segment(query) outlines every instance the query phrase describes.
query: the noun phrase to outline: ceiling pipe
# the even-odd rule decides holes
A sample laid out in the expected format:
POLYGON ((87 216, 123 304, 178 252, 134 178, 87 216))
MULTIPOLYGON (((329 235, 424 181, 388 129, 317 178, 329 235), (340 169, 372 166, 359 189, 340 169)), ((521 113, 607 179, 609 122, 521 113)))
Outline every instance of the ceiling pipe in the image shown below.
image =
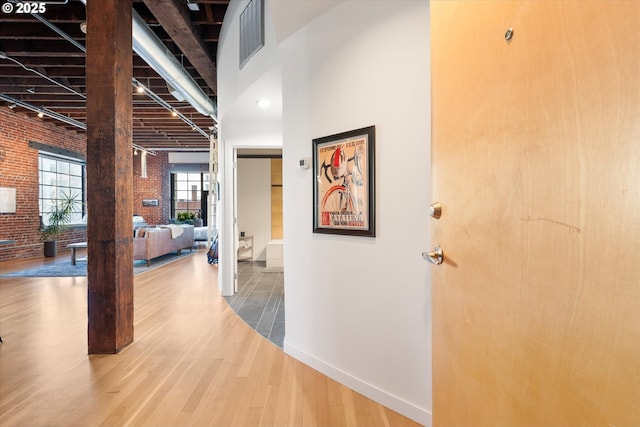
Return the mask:
MULTIPOLYGON (((86 130, 86 124, 84 123, 56 112, 43 107, 37 107, 25 102, 4 94, 0 93, 0 100, 10 102, 9 108, 13 109, 19 106, 25 109, 47 116, 51 118, 79 128, 85 130, 86 130)), ((146 152, 151 155, 156 156, 155 150, 145 148, 136 144, 132 144, 132 147, 142 152, 146 152)))
POLYGON ((0 93, 0 100, 8 102, 11 105, 15 105, 42 115, 47 116, 51 118, 79 128, 85 130, 86 130, 86 124, 56 112, 43 107, 38 107, 20 100, 12 97, 5 94, 0 93))
MULTIPOLYGON (((32 15, 45 25, 86 54, 86 49, 85 47, 59 28, 38 14, 32 12, 32 15)), ((86 96, 56 81, 51 79, 35 70, 27 67, 23 64, 14 59, 9 57, 5 52, 0 51, 0 59, 7 59, 19 65, 26 70, 35 73, 48 80, 86 99, 86 96)), ((168 102, 164 101, 161 97, 152 92, 149 88, 144 88, 144 90, 150 98, 163 107, 170 111, 175 111, 168 102)), ((186 123, 199 133, 206 138, 209 138, 209 134, 194 124, 192 120, 188 119, 178 111, 179 118, 186 123)), ((144 87, 141 83, 134 78, 131 80, 136 88, 144 87)), ((27 92, 34 94, 34 91, 27 89, 27 92)), ((80 29, 86 34, 86 26, 85 30, 80 29)))
POLYGON ((28 67, 21 62, 9 56, 4 52, 0 52, 0 59, 6 59, 12 62, 21 67, 25 70, 35 74, 60 87, 86 100, 86 96, 70 87, 63 84, 51 78, 35 69, 28 67))
MULTIPOLYGON (((191 76, 186 71, 178 61, 152 30, 148 26, 135 10, 132 10, 132 28, 133 50, 186 100, 200 113, 206 116, 210 116, 217 123, 217 114, 216 107, 211 100, 202 90, 191 76)), ((86 6, 87 0, 80 0, 86 6)))
POLYGON ((135 87, 138 88, 143 87, 145 92, 146 96, 150 98, 155 102, 173 113, 185 123, 189 125, 195 131, 199 133, 203 136, 207 138, 209 137, 209 134, 204 130, 195 124, 192 119, 188 118, 182 113, 174 108, 167 102, 158 95, 153 92, 150 88, 144 86, 144 85, 134 78, 132 80, 135 87))

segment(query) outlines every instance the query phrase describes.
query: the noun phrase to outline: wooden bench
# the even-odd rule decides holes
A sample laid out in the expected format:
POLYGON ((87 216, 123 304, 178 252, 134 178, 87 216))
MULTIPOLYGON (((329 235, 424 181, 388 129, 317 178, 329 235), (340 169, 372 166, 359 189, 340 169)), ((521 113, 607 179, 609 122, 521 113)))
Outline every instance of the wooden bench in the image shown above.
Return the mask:
POLYGON ((68 245, 67 247, 71 249, 71 263, 72 265, 76 265, 76 261, 79 260, 86 260, 86 258, 76 258, 76 250, 79 248, 87 248, 87 242, 80 242, 78 243, 73 243, 68 245))

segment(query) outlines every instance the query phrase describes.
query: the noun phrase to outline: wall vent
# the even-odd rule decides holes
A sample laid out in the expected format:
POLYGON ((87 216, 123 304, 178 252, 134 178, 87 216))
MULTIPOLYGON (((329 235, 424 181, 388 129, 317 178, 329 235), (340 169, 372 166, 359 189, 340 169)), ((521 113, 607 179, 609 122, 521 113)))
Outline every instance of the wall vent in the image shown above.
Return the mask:
POLYGON ((242 69, 255 53, 259 51, 264 45, 264 0, 251 0, 240 15, 240 69, 242 69))

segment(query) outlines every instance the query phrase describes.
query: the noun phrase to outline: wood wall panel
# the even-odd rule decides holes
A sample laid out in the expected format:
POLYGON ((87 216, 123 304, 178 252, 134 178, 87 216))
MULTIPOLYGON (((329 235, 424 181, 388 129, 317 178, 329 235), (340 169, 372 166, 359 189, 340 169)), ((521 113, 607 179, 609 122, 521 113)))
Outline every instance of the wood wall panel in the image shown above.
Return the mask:
POLYGON ((271 186, 283 186, 282 173, 282 158, 271 158, 271 186))
POLYGON ((283 195, 282 184, 282 158, 271 159, 271 239, 283 239, 283 215, 282 200, 283 195))

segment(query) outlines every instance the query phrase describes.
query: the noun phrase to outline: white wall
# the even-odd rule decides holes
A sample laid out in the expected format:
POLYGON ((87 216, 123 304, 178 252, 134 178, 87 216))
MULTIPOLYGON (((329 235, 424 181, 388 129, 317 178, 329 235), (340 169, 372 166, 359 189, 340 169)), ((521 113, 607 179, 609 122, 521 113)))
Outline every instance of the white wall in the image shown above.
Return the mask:
POLYGON ((262 158, 241 158, 237 161, 238 193, 238 230, 253 236, 253 260, 266 261, 266 246, 271 234, 271 160, 262 158))
POLYGON ((286 327, 285 350, 323 372, 421 422, 430 424, 431 401, 430 296, 429 266, 419 256, 429 246, 428 223, 430 176, 429 14, 427 1, 346 1, 332 9, 282 43, 283 73, 283 129, 285 309, 286 327), (376 125, 376 159, 377 238, 320 235, 312 233, 312 172, 295 169, 296 159, 312 156, 311 139, 367 126, 376 125))
MULTIPOLYGON (((233 0, 228 7, 220 34, 217 54, 218 62, 218 110, 220 127, 219 136, 219 172, 222 178, 221 199, 219 206, 220 217, 219 252, 219 285, 222 295, 233 295, 234 277, 237 272, 236 263, 236 240, 234 222, 235 213, 234 162, 234 153, 236 148, 282 148, 281 113, 281 79, 280 64, 273 26, 265 26, 265 46, 257 52, 243 68, 239 70, 239 17, 249 0, 233 0), (263 98, 270 99, 271 107, 267 109, 257 108, 256 101, 263 98)), ((269 2, 266 2, 266 21, 271 22, 269 2)))
POLYGON ((209 164, 209 152, 168 152, 168 163, 173 164, 181 163, 192 164, 209 164))
MULTIPOLYGON (((280 88, 279 84, 280 76, 278 71, 280 62, 273 26, 268 24, 265 29, 265 44, 247 63, 241 70, 239 66, 239 17, 249 0, 232 0, 224 17, 224 23, 220 33, 217 56, 218 60, 218 77, 224 79, 224 84, 218 84, 218 111, 219 119, 233 120, 235 116, 245 120, 279 119, 280 97, 280 88), (274 108, 264 111, 256 108, 254 94, 263 97, 274 97, 278 99, 271 99, 274 108), (279 85, 274 87, 274 83, 279 85)), ((270 7, 270 1, 265 1, 265 8, 266 21, 271 22, 270 7)), ((249 129, 256 127, 254 122, 250 124, 249 129)))
POLYGON ((237 68, 237 21, 246 0, 232 0, 223 27, 218 55, 221 125, 226 144, 241 136, 239 123, 259 133, 260 122, 244 116, 238 106, 255 95, 255 82, 277 69, 281 74, 282 116, 284 241, 286 333, 284 351, 367 396, 426 425, 431 425, 431 361, 430 268, 419 255, 430 247, 428 207, 430 203, 430 117, 429 6, 428 0, 395 0, 326 2, 313 13, 296 15, 301 20, 283 30, 273 29, 273 22, 284 23, 294 11, 280 6, 281 0, 267 0, 269 41, 277 34, 292 34, 260 53, 241 72, 237 68), (312 234, 312 171, 297 169, 298 159, 312 157, 312 139, 375 124, 376 128, 376 166, 377 236, 373 238, 312 234), (229 122, 231 135, 225 133, 225 120, 229 122))

